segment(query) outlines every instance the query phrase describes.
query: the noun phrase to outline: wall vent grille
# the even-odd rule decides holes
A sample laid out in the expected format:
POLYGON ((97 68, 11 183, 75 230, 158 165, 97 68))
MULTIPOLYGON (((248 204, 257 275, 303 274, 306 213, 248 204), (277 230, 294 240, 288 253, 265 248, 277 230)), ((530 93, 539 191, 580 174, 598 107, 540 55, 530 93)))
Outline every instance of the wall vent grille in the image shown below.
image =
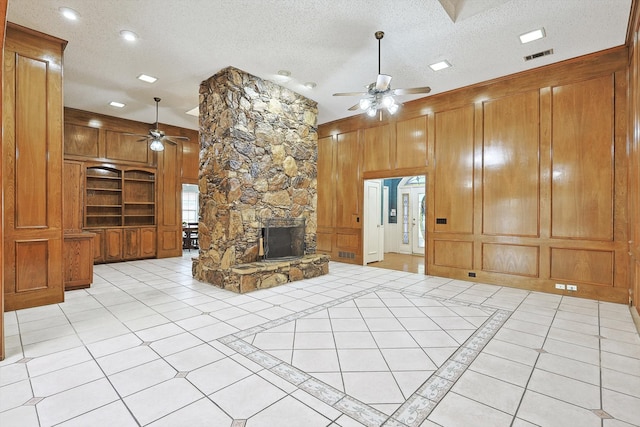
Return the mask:
POLYGON ((553 49, 548 49, 550 50, 547 50, 529 55, 524 57, 525 62, 526 61, 529 61, 537 58, 547 56, 553 54, 553 49))
POLYGON ((339 251, 338 253, 338 257, 341 258, 351 259, 355 259, 355 253, 351 252, 347 252, 339 251))

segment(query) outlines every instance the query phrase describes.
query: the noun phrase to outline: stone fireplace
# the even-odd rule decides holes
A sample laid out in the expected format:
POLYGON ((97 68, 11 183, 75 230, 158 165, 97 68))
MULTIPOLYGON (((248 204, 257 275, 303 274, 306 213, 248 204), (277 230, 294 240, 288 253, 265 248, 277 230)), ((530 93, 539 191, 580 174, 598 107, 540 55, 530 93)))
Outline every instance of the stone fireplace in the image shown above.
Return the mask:
POLYGON ((199 257, 194 259, 193 274, 195 278, 239 293, 305 278, 328 273, 328 256, 316 255, 317 153, 317 103, 290 90, 229 66, 203 82, 200 87, 200 164, 199 187, 200 196, 199 257), (263 229, 267 221, 304 219, 303 256, 295 260, 264 263, 257 262, 264 254, 263 229))

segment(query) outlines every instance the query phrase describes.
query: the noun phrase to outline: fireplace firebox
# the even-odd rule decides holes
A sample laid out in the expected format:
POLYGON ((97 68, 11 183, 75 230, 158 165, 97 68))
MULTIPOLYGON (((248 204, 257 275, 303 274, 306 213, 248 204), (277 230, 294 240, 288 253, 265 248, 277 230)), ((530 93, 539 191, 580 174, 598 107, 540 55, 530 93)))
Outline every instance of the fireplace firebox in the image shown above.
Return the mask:
POLYGON ((304 240, 305 234, 305 218, 270 218, 263 221, 262 235, 263 237, 263 261, 296 259, 305 256, 305 244, 304 240))

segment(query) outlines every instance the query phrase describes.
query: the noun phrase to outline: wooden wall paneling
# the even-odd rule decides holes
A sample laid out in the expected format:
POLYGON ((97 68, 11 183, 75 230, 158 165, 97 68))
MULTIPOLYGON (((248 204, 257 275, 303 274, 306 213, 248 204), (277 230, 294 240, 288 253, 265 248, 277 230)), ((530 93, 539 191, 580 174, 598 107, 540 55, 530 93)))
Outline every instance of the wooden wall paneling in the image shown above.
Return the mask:
POLYGON ((425 115, 413 118, 396 122, 396 162, 395 167, 398 169, 404 168, 423 167, 427 165, 427 119, 425 115))
POLYGON ((352 132, 344 134, 337 135, 336 154, 336 193, 335 226, 347 228, 361 228, 360 215, 360 188, 362 184, 359 171, 358 132, 352 132))
POLYGON ((587 284, 603 286, 613 286, 614 258, 614 251, 590 250, 566 248, 559 248, 551 247, 551 278, 562 283, 577 284, 587 284))
POLYGON ((391 165, 390 160, 390 139, 389 124, 385 125, 364 129, 363 134, 363 148, 364 152, 363 167, 363 172, 374 171, 389 170, 391 165))
POLYGON ((72 161, 64 161, 63 200, 63 228, 64 232, 80 232, 83 228, 84 214, 85 174, 85 167, 82 162, 72 161))
POLYGON ((198 184, 200 163, 199 158, 200 145, 198 139, 194 140, 182 141, 182 154, 181 173, 182 183, 191 184, 198 184))
POLYGON ((65 118, 64 154, 65 159, 72 160, 106 162, 117 164, 136 164, 143 166, 152 167, 156 165, 156 155, 148 149, 149 142, 140 141, 140 137, 124 135, 128 133, 146 135, 153 125, 70 108, 64 108, 65 118))
MULTIPOLYGON (((421 169, 427 173, 427 265, 429 273, 468 280, 466 267, 482 268, 474 280, 557 293, 551 271, 552 249, 594 251, 614 253, 612 286, 583 283, 571 296, 590 297, 619 302, 625 301, 629 283, 635 283, 635 269, 629 269, 630 257, 640 260, 640 244, 627 242, 640 240, 640 226, 632 198, 625 204, 627 194, 640 193, 640 173, 628 165, 623 142, 628 131, 631 157, 640 139, 640 96, 636 73, 629 91, 635 100, 631 111, 625 112, 628 50, 624 47, 608 50, 406 103, 389 123, 392 166, 403 161, 404 155, 396 159, 398 138, 397 123, 425 115, 427 123, 427 166, 421 169), (591 178, 586 169, 597 175, 598 160, 608 156, 608 202, 608 231, 599 236, 567 235, 557 232, 557 185, 553 177, 557 165, 574 156, 572 167, 580 165, 577 181, 588 182, 591 178), (505 134, 515 140, 521 136, 532 139, 529 129, 538 131, 537 159, 525 165, 526 170, 491 170, 493 182, 509 182, 509 173, 516 173, 515 179, 523 179, 528 172, 535 176, 522 187, 501 189, 484 182, 482 155, 485 145, 485 103, 488 109, 524 97, 524 106, 533 106, 532 98, 537 96, 538 114, 524 123, 496 116, 488 122, 487 139, 505 134), (499 198, 528 199, 537 180, 537 209, 525 209, 537 217, 537 230, 530 231, 535 221, 528 217, 515 226, 497 206, 499 198), (581 146, 592 143, 586 139, 564 151, 556 152, 558 141, 581 127, 592 137, 604 129, 609 139, 605 157, 593 152, 593 144, 584 151, 581 146), (436 225, 437 220, 455 209, 463 219, 436 225), (594 93, 588 85, 600 80, 609 80, 606 90, 594 93), (467 109, 466 119, 456 120, 445 117, 449 112, 467 109), (571 99, 558 91, 569 87, 585 99, 571 99), (471 250, 471 259, 455 252, 456 244, 471 250), (467 194, 459 169, 473 182, 467 194), (533 248, 537 248, 537 276, 533 272, 533 248), (500 251, 518 261, 501 259, 500 251), (587 121, 594 129, 582 126, 581 120, 587 121), (444 241, 463 242, 447 246, 444 241), (625 185, 625 167, 629 170, 625 185), (485 212, 485 193, 487 206, 492 208, 485 212), (453 135, 452 129, 459 132, 460 136, 453 135), (453 141, 447 148, 446 139, 453 141), (457 203, 452 207, 451 201, 455 198, 457 203), (608 115, 604 122, 599 117, 608 115), (488 270, 506 270, 512 273, 488 270), (586 157, 588 161, 574 159, 586 157)), ((318 137, 361 132, 381 124, 358 116, 320 125, 318 129, 318 137)), ((596 178, 596 185, 574 188, 574 201, 561 198, 568 204, 587 206, 591 203, 601 207, 602 184, 607 178, 596 178)), ((364 170, 363 178, 380 178, 380 172, 364 170)), ((330 228, 347 236, 349 228, 330 228)), ((506 112, 513 117, 523 112, 517 109, 506 112)), ((527 152, 533 148, 528 144, 522 147, 527 152)), ((521 160, 516 157, 509 160, 516 163, 521 160)), ((404 173, 406 168, 392 171, 404 173)), ((347 238, 343 236, 341 243, 346 244, 347 238)), ((603 223, 596 218, 598 228, 603 223)), ((516 212, 523 207, 512 207, 516 212)))
POLYGON ((540 261, 539 256, 539 248, 535 246, 528 246, 487 243, 482 245, 482 270, 500 273, 512 274, 531 277, 538 277, 540 261))
POLYGON ((63 134, 62 123, 62 53, 66 43, 62 40, 9 23, 7 27, 3 71, 3 147, 6 151, 3 157, 4 226, 5 284, 5 309, 12 310, 59 302, 63 301, 62 236, 63 225, 62 216, 62 180, 63 172, 62 149, 63 134))
POLYGON ((109 159, 124 161, 128 163, 138 163, 146 165, 152 163, 151 160, 153 153, 145 142, 140 142, 141 137, 137 136, 128 135, 124 132, 113 130, 106 130, 105 135, 105 157, 109 159))
POLYGON ((158 153, 158 173, 156 202, 157 210, 157 237, 162 240, 156 245, 158 258, 182 256, 182 219, 181 194, 182 190, 181 171, 182 149, 181 145, 165 144, 165 149, 158 153))
POLYGON ((76 156, 92 158, 96 158, 100 157, 99 150, 99 129, 93 127, 69 123, 65 123, 65 127, 64 152, 65 156, 76 156))
POLYGON ((614 139, 613 130, 614 106, 613 77, 609 75, 598 78, 553 88, 552 97, 552 133, 552 237, 561 238, 578 238, 592 240, 613 241, 614 168, 614 139))
POLYGON ((551 87, 540 88, 539 94, 540 104, 540 123, 539 132, 540 156, 539 160, 540 166, 540 189, 539 200, 540 204, 539 211, 539 235, 540 261, 539 270, 540 278, 548 280, 550 277, 550 263, 546 260, 550 260, 550 250, 548 242, 551 236, 551 196, 552 192, 551 188, 552 182, 552 152, 551 148, 552 144, 552 109, 551 107, 552 95, 551 87))
POLYGON ((614 286, 629 289, 629 276, 631 269, 629 258, 629 248, 628 244, 629 234, 628 198, 629 194, 628 185, 629 163, 628 129, 629 123, 629 71, 625 70, 614 73, 614 172, 613 182, 614 200, 613 223, 613 233, 615 252, 614 286))
POLYGON ((468 234, 473 233, 474 161, 474 109, 473 104, 452 110, 435 113, 435 161, 433 179, 435 196, 433 209, 436 222, 434 226, 434 232, 450 232, 468 234), (446 221, 445 225, 437 223, 440 218, 446 221))
POLYGON ((539 199, 539 100, 538 91, 531 91, 489 101, 483 103, 484 132, 482 160, 482 234, 538 237, 539 199))
MULTIPOLYGON (((4 263, 4 247, 0 243, 0 361, 4 360, 6 352, 5 348, 4 327, 4 263)), ((8 0, 0 0, 0 58, 4 58, 5 33, 6 27, 6 17, 8 0)), ((4 205, 0 202, 0 228, 0 242, 4 242, 4 205)), ((0 135, 2 134, 3 122, 3 102, 0 102, 0 135)), ((3 168, 2 161, 0 161, 0 183, 3 182, 3 168)), ((3 70, 4 66, 0 66, 0 82, 3 82, 3 70)), ((0 100, 3 100, 3 91, 2 84, 0 84, 0 100)), ((0 144, 0 159, 4 157, 2 144, 0 144)))
POLYGON ((318 140, 317 169, 318 178, 317 189, 317 214, 318 228, 325 227, 335 227, 335 203, 336 193, 335 170, 335 147, 336 143, 333 136, 329 136, 318 140))
POLYGON ((446 240, 434 239, 433 242, 433 254, 434 265, 445 267, 451 267, 460 269, 473 270, 473 242, 467 241, 446 240))

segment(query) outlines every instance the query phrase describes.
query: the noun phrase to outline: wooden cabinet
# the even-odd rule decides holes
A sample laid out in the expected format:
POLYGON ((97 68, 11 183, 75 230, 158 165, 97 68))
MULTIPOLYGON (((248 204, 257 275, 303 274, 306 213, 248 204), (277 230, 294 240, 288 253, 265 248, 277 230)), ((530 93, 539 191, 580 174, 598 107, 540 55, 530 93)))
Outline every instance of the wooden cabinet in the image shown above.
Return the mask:
POLYGON ((3 90, 2 105, 2 144, 3 150, 2 179, 4 207, 3 240, 5 298, 5 310, 13 310, 61 302, 64 300, 63 269, 63 168, 62 146, 63 138, 62 60, 65 41, 9 23, 7 24, 2 77, 3 90))
POLYGON ((91 256, 93 252, 94 237, 94 233, 83 232, 81 233, 65 233, 64 240, 64 276, 65 290, 71 290, 89 287, 93 280, 93 260, 91 256))
POLYGON ((111 164, 103 164, 87 163, 85 175, 86 185, 84 228, 95 233, 93 254, 95 263, 112 262, 144 258, 154 258, 157 254, 156 233, 156 193, 155 170, 128 166, 115 166, 111 164))

